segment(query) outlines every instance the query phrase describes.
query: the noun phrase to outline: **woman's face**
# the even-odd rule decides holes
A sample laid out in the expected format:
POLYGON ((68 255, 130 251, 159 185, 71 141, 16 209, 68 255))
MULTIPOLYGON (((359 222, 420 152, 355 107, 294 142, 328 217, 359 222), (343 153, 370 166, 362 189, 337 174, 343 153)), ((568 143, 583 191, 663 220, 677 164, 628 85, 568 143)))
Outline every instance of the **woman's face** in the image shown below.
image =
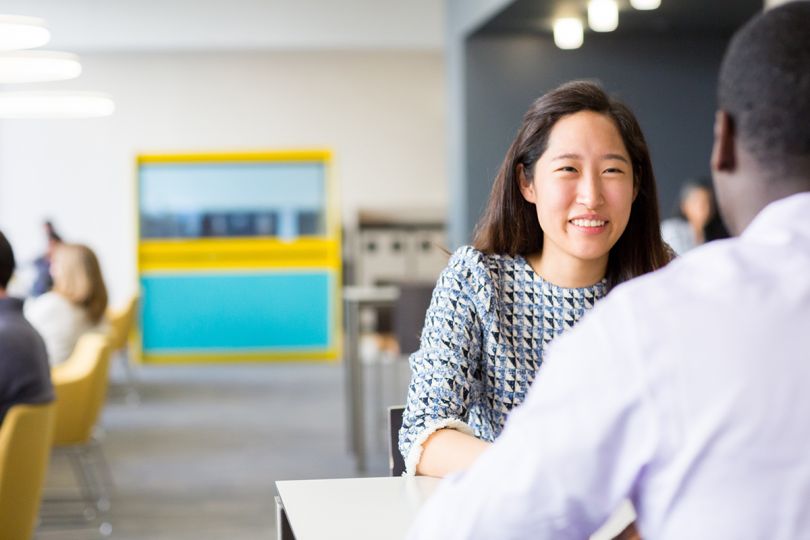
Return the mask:
POLYGON ((713 213, 713 208, 711 192, 707 188, 697 187, 689 191, 681 204, 681 209, 684 215, 690 223, 699 228, 703 227, 707 224, 713 213))
POLYGON ((582 111, 561 118, 553 127, 549 135, 547 149, 536 162, 531 183, 521 174, 521 188, 524 198, 536 205, 538 220, 544 234, 542 260, 566 265, 570 263, 607 264, 608 253, 626 228, 635 194, 632 163, 620 134, 612 119, 604 114, 588 111, 582 111))

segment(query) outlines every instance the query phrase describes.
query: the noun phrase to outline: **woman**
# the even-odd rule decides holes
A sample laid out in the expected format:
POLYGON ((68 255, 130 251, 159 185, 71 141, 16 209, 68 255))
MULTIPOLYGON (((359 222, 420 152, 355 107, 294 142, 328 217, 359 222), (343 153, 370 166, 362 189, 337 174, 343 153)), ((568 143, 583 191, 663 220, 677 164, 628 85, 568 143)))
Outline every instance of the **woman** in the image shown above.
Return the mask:
POLYGON ((509 411, 523 401, 550 341, 575 323, 617 284, 665 265, 670 260, 660 236, 656 188, 649 153, 637 120, 626 106, 608 97, 598 85, 580 81, 566 84, 539 98, 529 109, 497 175, 485 212, 476 229, 473 246, 462 247, 455 253, 439 279, 426 318, 419 351, 411 357, 412 376, 399 444, 409 473, 442 476, 469 466, 501 431, 509 411))
POLYGON ((681 255, 709 240, 706 230, 715 213, 712 190, 707 182, 699 180, 689 180, 681 186, 677 215, 664 221, 661 226, 662 236, 665 242, 674 250, 676 254, 681 255))
POLYGON ((27 302, 25 306, 25 316, 42 336, 45 342, 51 365, 55 365, 65 361, 70 355, 77 341, 83 333, 96 329, 101 323, 107 304, 107 292, 96 256, 87 246, 75 244, 60 244, 55 248, 51 263, 51 272, 53 279, 53 286, 52 290, 27 302))

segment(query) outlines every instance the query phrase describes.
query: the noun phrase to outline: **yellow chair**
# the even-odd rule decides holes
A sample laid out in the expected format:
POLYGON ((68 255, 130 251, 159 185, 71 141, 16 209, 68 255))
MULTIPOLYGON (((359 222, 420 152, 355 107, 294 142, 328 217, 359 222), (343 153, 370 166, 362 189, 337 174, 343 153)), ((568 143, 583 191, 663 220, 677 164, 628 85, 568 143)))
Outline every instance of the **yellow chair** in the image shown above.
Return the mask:
POLYGON ((138 297, 134 295, 123 308, 117 310, 109 309, 106 316, 109 327, 110 348, 113 354, 120 359, 124 370, 127 391, 126 396, 127 401, 137 403, 140 398, 136 386, 136 382, 129 353, 129 337, 134 327, 137 313, 138 297))
POLYGON ((96 517, 96 511, 103 513, 109 509, 112 480, 98 442, 93 436, 93 430, 104 405, 107 388, 110 351, 108 336, 96 333, 87 333, 80 338, 71 355, 66 361, 53 367, 51 373, 56 399, 56 410, 53 443, 54 449, 66 451, 72 462, 82 493, 82 498, 92 509, 85 508, 83 514, 92 519, 96 517))
POLYGON ((0 537, 4 540, 29 540, 32 536, 38 513, 51 445, 55 408, 54 403, 38 405, 16 405, 10 408, 0 428, 0 537))

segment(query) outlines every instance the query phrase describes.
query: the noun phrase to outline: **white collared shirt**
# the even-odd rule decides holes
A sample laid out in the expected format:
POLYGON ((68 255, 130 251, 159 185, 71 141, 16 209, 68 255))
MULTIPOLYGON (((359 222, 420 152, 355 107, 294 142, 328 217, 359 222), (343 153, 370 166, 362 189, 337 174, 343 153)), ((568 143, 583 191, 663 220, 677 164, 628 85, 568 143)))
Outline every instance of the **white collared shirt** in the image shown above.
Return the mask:
POLYGON ((582 539, 598 528, 625 497, 634 501, 641 537, 655 539, 810 539, 810 192, 774 202, 761 212, 740 238, 710 243, 689 253, 660 271, 619 286, 575 328, 554 343, 524 405, 513 411, 500 438, 469 471, 446 480, 418 516, 410 538, 582 539))

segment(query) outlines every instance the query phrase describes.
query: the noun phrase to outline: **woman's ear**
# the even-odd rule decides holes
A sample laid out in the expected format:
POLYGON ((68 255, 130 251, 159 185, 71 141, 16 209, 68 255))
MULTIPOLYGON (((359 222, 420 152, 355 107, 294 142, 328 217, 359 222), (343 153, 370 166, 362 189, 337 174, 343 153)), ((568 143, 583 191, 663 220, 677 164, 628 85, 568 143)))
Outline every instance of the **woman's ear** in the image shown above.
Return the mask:
POLYGON ((537 203, 536 194, 533 182, 528 179, 525 173, 525 167, 521 162, 516 168, 520 190, 525 200, 531 203, 537 203))

